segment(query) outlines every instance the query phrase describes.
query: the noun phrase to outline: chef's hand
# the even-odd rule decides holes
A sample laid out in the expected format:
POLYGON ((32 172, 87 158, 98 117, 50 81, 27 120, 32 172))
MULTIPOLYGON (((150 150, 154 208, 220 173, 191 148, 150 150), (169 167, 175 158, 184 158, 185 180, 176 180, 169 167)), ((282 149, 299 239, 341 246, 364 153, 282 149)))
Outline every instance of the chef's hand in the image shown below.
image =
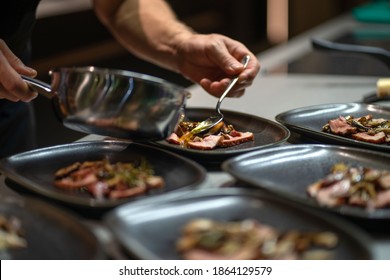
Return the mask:
POLYGON ((212 95, 219 97, 227 87, 233 76, 239 75, 239 79, 236 85, 231 91, 228 96, 233 97, 239 97, 243 95, 246 87, 250 86, 260 69, 260 65, 255 55, 252 53, 241 43, 225 36, 218 34, 186 34, 184 35, 178 35, 176 39, 177 53, 179 57, 179 69, 182 74, 194 82, 198 83, 208 92, 212 95), (246 54, 250 54, 250 60, 248 65, 245 69, 240 61, 246 54))
POLYGON ((37 93, 31 90, 28 86, 22 79, 20 75, 23 75, 31 77, 35 77, 37 74, 36 70, 33 69, 24 65, 20 59, 10 50, 4 41, 0 38, 0 99, 7 99, 14 102, 21 101, 25 102, 29 102, 37 96, 37 93))

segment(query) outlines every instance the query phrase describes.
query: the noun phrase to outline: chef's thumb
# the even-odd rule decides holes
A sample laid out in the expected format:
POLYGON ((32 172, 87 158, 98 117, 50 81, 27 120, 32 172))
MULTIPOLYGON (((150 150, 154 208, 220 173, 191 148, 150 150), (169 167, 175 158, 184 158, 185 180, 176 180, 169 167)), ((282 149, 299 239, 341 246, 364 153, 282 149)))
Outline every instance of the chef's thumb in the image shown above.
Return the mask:
POLYGON ((243 64, 242 64, 232 56, 229 53, 224 59, 224 69, 227 74, 232 75, 237 75, 241 73, 244 69, 243 64))

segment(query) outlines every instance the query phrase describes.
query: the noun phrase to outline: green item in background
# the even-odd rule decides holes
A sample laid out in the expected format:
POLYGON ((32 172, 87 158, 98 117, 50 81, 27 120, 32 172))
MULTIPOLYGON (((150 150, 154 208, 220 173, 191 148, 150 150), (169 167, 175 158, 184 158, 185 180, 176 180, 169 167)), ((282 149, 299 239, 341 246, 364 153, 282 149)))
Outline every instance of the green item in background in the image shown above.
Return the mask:
POLYGON ((376 0, 378 1, 373 1, 367 4, 362 5, 353 9, 352 12, 353 15, 356 20, 366 22, 386 23, 390 23, 390 5, 389 1, 385 0, 376 0))

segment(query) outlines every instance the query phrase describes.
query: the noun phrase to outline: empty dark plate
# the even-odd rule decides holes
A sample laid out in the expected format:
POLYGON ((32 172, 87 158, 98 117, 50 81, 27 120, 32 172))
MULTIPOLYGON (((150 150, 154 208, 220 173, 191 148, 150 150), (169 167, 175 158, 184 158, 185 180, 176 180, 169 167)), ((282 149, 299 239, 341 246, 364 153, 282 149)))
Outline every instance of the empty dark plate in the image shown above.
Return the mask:
POLYGON ((95 259, 99 259, 103 258, 102 250, 95 235, 83 224, 74 216, 58 208, 34 199, 24 199, 4 198, 0 198, 0 213, 7 218, 13 216, 19 219, 22 227, 27 244, 26 248, 11 249, 1 250, 1 259, 45 260, 62 260, 95 259))
POLYGON ((57 200, 71 205, 92 208, 110 208, 129 201, 140 199, 152 195, 156 195, 179 189, 186 187, 192 187, 197 185, 204 181, 206 174, 204 168, 190 160, 167 151, 158 148, 140 144, 116 141, 85 141, 39 149, 19 154, 0 160, 0 170, 10 179, 22 187, 51 199, 57 200), (67 166, 75 162, 82 161, 101 160, 106 157, 112 162, 138 162, 143 159, 150 163, 156 174, 163 177, 165 181, 165 187, 151 191, 144 195, 133 197, 113 200, 105 199, 96 199, 86 192, 74 192, 57 188, 53 184, 55 171, 60 168, 67 166))
MULTIPOLYGON (((166 140, 161 140, 153 143, 170 150, 197 160, 204 160, 210 162, 220 162, 230 157, 238 155, 247 152, 277 145, 286 142, 290 135, 288 130, 283 126, 270 120, 247 114, 225 110, 221 110, 224 115, 224 120, 226 124, 232 124, 236 130, 243 132, 249 131, 254 133, 255 140, 231 147, 219 148, 212 150, 197 150, 185 148, 178 145, 168 143, 166 140)), ((215 113, 215 109, 195 108, 187 108, 185 113, 187 118, 192 121, 202 121, 215 113)))
POLYGON ((340 116, 352 115, 356 117, 360 117, 368 114, 372 114, 374 118, 379 118, 390 119, 390 112, 389 107, 359 103, 337 103, 333 104, 328 104, 304 107, 278 114, 275 119, 290 129, 290 130, 317 140, 323 143, 336 144, 340 144, 354 146, 376 150, 390 152, 390 146, 386 144, 374 144, 347 138, 335 135, 321 131, 323 126, 328 123, 329 120, 338 118, 340 116))
POLYGON ((141 259, 181 259, 180 255, 175 248, 175 244, 181 233, 183 226, 193 218, 209 218, 221 221, 239 221, 245 219, 255 219, 275 227, 281 230, 293 229, 331 231, 339 236, 339 244, 333 251, 335 259, 372 259, 372 254, 370 247, 370 239, 358 229, 346 222, 332 216, 305 208, 262 194, 257 190, 252 190, 236 188, 222 188, 220 189, 199 189, 182 196, 155 203, 149 203, 143 206, 139 203, 123 205, 113 210, 104 217, 104 222, 113 232, 119 241, 131 256, 141 259))
POLYGON ((390 170, 390 155, 383 153, 350 147, 318 145, 305 145, 293 145, 253 152, 233 158, 223 163, 222 169, 229 173, 240 181, 292 200, 317 208, 325 209, 339 214, 344 216, 380 222, 386 221, 380 225, 390 227, 390 208, 378 209, 374 211, 368 211, 360 207, 344 206, 336 208, 328 208, 319 206, 315 200, 309 197, 306 192, 306 188, 312 183, 324 178, 334 164, 342 162, 354 166, 363 166, 386 170, 390 170))

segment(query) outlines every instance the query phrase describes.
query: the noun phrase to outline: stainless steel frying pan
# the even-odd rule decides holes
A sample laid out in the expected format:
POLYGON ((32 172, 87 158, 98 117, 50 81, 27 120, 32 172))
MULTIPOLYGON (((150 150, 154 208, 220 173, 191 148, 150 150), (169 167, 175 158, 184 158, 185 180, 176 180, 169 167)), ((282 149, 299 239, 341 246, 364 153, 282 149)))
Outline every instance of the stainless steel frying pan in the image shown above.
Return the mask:
POLYGON ((179 120, 187 99, 190 95, 184 88, 161 79, 146 75, 128 71, 91 67, 79 67, 69 68, 65 67, 51 70, 51 86, 39 80, 22 77, 32 89, 52 100, 55 111, 64 125, 71 129, 90 134, 95 134, 138 141, 162 139, 166 137, 173 131, 179 120))

